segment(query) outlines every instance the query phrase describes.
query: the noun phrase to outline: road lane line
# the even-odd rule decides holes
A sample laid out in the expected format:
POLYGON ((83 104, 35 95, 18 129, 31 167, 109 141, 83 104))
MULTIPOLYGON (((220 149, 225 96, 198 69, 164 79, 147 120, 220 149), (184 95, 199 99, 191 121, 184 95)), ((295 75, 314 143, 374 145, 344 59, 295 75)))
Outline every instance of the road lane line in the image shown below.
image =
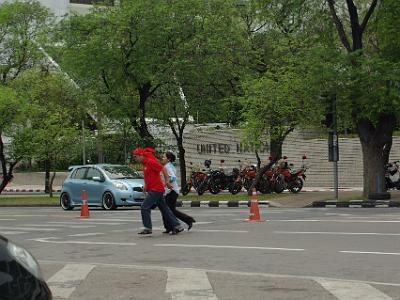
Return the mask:
POLYGON ((243 249, 248 250, 270 250, 289 251, 305 251, 305 249, 287 248, 264 247, 250 246, 241 246, 221 245, 215 245, 183 244, 154 244, 155 247, 177 247, 198 248, 211 248, 232 249, 239 249, 239 250, 243 249))
POLYGON ((59 231, 58 229, 48 228, 26 228, 22 226, 17 226, 19 227, 10 226, 6 227, 1 225, 0 230, 9 230, 26 231, 59 231))
POLYGON ((394 300, 390 297, 368 284, 362 283, 347 282, 322 279, 315 279, 315 281, 332 294, 340 300, 394 300))
POLYGON ((75 290, 80 284, 88 275, 93 269, 96 265, 82 264, 68 264, 50 278, 47 282, 52 292, 54 298, 68 299, 75 290))
POLYGON ((17 231, 4 231, 0 230, 0 233, 6 235, 12 235, 25 234, 29 232, 17 231))
POLYGON ((171 300, 219 300, 215 294, 207 276, 206 272, 199 270, 173 269, 169 269, 167 272, 167 279, 166 292, 171 294, 171 300))
MULTIPOLYGON (((60 222, 62 221, 56 222, 46 222, 49 224, 57 224, 74 225, 80 225, 84 224, 91 225, 108 225, 113 226, 118 225, 122 225, 121 223, 117 223, 99 222, 93 222, 90 220, 91 221, 87 221, 67 222, 60 222)), ((84 220, 83 218, 82 220, 84 220)))
POLYGON ((31 239, 29 240, 43 243, 62 244, 76 244, 95 245, 109 245, 128 246, 134 246, 138 244, 134 243, 127 243, 107 242, 93 242, 83 241, 65 240, 67 241, 54 240, 57 238, 39 238, 37 239, 31 239))
POLYGON ((247 233, 250 231, 236 230, 209 230, 197 229, 193 229, 190 231, 201 232, 215 232, 232 233, 247 233))
POLYGON ((88 228, 94 228, 97 226, 93 225, 73 225, 55 224, 50 224, 52 225, 46 224, 27 224, 22 226, 37 227, 50 227, 48 226, 54 227, 71 228, 85 229, 88 228))
POLYGON ((392 252, 375 252, 359 251, 339 251, 340 253, 357 254, 365 254, 382 255, 396 255, 396 256, 400 255, 400 253, 392 252))
POLYGON ((18 219, 0 219, 0 221, 15 221, 18 219))
POLYGON ((316 219, 295 219, 291 220, 270 220, 270 222, 323 222, 350 223, 400 223, 400 221, 394 220, 332 220, 326 219, 328 220, 316 219))
POLYGON ((75 234, 67 235, 73 237, 87 236, 91 236, 104 235, 104 233, 82 233, 80 234, 75 234))
POLYGON ((365 232, 367 233, 359 232, 321 232, 317 231, 313 232, 308 232, 288 231, 274 231, 274 233, 283 234, 314 234, 333 235, 364 235, 383 236, 400 236, 400 233, 377 233, 365 232))

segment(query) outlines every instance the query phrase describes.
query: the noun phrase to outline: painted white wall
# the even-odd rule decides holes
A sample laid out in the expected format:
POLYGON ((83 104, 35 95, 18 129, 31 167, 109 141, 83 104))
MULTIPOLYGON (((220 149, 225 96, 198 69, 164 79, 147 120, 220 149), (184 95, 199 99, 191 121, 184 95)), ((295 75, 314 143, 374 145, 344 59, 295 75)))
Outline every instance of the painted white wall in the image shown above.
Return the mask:
MULTIPOLYGON (((69 9, 69 0, 38 0, 41 4, 49 8, 56 16, 60 17, 68 13, 69 9)), ((14 1, 12 0, 0 0, 0 4, 1 4, 7 1, 14 1)))

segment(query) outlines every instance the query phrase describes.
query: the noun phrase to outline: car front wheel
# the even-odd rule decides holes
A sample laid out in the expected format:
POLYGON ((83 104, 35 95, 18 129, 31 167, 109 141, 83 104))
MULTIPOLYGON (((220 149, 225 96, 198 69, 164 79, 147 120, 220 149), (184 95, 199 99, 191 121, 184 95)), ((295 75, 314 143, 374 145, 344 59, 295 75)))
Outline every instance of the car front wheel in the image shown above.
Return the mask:
POLYGON ((68 193, 62 193, 60 196, 60 206, 61 206, 63 210, 72 210, 74 208, 71 204, 70 195, 69 197, 68 193))
POLYGON ((103 209, 110 210, 116 209, 117 207, 115 203, 115 200, 113 194, 109 192, 107 192, 103 194, 102 201, 102 205, 103 209))

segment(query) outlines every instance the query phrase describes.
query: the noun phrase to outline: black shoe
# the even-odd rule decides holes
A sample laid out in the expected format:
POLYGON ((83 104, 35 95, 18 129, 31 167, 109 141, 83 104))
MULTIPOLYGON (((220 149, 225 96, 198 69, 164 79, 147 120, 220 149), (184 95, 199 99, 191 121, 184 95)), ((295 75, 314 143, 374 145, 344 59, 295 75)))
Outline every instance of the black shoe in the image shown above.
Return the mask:
POLYGON ((180 226, 177 226, 173 229, 171 234, 174 235, 175 235, 183 231, 184 229, 183 227, 179 225, 180 226))
POLYGON ((152 230, 146 229, 143 230, 139 232, 138 233, 138 234, 143 235, 152 234, 152 230))
POLYGON ((173 230, 166 230, 161 233, 168 234, 173 230))

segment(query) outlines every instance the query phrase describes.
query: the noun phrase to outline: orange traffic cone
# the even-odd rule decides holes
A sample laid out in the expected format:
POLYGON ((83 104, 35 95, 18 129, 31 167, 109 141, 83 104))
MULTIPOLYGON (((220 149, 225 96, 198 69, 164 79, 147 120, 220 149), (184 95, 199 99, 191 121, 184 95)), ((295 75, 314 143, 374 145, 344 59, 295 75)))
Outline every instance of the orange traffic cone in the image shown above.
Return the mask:
POLYGON ((86 192, 84 189, 82 192, 82 198, 81 213, 80 218, 90 218, 89 209, 87 202, 87 197, 86 192))
POLYGON ((258 202, 257 197, 257 192, 255 188, 252 189, 251 201, 250 210, 250 214, 249 218, 244 221, 251 222, 263 222, 260 217, 258 202))

